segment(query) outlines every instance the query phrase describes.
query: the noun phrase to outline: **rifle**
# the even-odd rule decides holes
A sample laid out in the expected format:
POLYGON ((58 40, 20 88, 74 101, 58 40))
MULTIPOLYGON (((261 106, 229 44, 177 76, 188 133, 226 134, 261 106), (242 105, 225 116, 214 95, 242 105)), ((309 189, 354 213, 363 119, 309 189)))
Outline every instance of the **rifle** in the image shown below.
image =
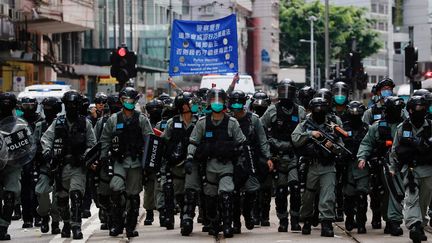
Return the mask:
MULTIPOLYGON (((322 134, 322 138, 320 139, 319 139, 312 137, 312 141, 317 145, 324 151, 329 154, 334 154, 338 157, 341 157, 345 155, 350 157, 353 156, 352 152, 339 142, 337 141, 337 137, 333 135, 328 133, 322 129, 315 123, 310 119, 305 120, 305 126, 314 131, 318 131, 322 134), (325 146, 326 142, 331 142, 333 145, 334 149, 330 149, 325 146)), ((325 124, 330 127, 331 127, 334 131, 343 136, 348 136, 348 133, 338 126, 334 124, 325 124)))

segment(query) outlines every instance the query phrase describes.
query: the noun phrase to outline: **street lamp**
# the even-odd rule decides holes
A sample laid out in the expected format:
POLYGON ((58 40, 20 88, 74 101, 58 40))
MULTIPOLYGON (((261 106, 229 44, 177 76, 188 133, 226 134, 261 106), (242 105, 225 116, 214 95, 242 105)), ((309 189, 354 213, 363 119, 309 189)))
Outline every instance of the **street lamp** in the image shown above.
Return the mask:
POLYGON ((315 88, 314 65, 315 62, 314 57, 314 21, 318 20, 317 19, 315 16, 310 16, 308 19, 310 22, 311 27, 310 30, 310 69, 311 74, 310 75, 311 83, 311 87, 314 88, 315 88))
MULTIPOLYGON (((311 73, 312 71, 315 78, 315 71, 317 70, 316 64, 317 56, 317 49, 316 51, 317 46, 317 42, 315 41, 311 42, 310 40, 302 39, 300 39, 299 42, 302 43, 313 43, 314 48, 313 51, 313 56, 314 62, 313 67, 314 69, 312 70, 311 68, 311 73)), ((317 76, 316 81, 314 77, 314 79, 311 79, 311 88, 316 82, 317 81, 319 81, 318 84, 318 88, 320 88, 320 81, 319 76, 318 78, 317 76)), ((311 55, 312 57, 312 52, 311 55)), ((312 78, 312 76, 310 77, 312 78)))

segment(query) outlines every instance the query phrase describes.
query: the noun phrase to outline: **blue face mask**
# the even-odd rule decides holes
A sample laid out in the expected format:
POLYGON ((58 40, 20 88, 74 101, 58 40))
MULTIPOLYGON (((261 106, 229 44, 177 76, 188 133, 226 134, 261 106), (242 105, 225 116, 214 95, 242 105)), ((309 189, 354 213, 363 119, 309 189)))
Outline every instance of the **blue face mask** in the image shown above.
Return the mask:
POLYGON ((381 96, 384 98, 388 97, 393 95, 393 91, 391 90, 382 90, 381 92, 381 96))
POLYGON ((215 103, 211 103, 211 107, 212 111, 216 112, 217 113, 221 112, 223 110, 224 106, 223 104, 218 102, 213 102, 215 103))
POLYGON ((22 113, 24 112, 19 109, 16 109, 15 112, 17 117, 22 117, 24 113, 22 113))
POLYGON ((432 113, 432 105, 430 106, 429 107, 428 111, 431 115, 432 113))
POLYGON ((191 108, 190 109, 192 113, 197 113, 199 109, 199 108, 198 104, 192 104, 191 108))
POLYGON ((123 105, 125 109, 130 110, 134 110, 135 108, 135 104, 134 103, 130 103, 124 102, 123 105))
POLYGON ((235 103, 231 105, 231 108, 233 109, 240 110, 238 109, 243 109, 243 104, 239 103, 235 103))
POLYGON ((342 95, 335 95, 334 98, 335 103, 339 105, 343 105, 346 101, 346 96, 342 95))

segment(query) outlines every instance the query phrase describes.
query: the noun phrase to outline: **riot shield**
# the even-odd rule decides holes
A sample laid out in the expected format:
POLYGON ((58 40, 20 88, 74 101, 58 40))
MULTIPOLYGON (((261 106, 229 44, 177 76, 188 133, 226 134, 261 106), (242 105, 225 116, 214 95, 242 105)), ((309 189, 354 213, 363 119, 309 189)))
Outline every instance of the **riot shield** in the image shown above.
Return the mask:
MULTIPOLYGON (((0 158, 5 158, 7 155, 7 151, 8 153, 6 144, 3 136, 0 132, 0 158)), ((0 160, 0 170, 2 169, 6 166, 7 162, 8 161, 2 160, 0 160)))
POLYGON ((99 142, 95 145, 88 151, 84 154, 84 158, 85 164, 86 166, 90 166, 92 164, 97 160, 99 159, 101 150, 101 143, 99 142))
POLYGON ((145 141, 144 150, 143 148, 142 168, 146 169, 147 170, 157 171, 161 166, 162 160, 163 146, 163 142, 162 138, 152 134, 148 135, 146 135, 144 139, 145 141))
POLYGON ((37 145, 34 138, 33 133, 30 127, 26 121, 21 118, 11 116, 5 118, 0 121, 0 133, 3 137, 3 140, 6 147, 7 152, 5 156, 0 156, 0 165, 3 164, 15 167, 20 167, 32 161, 36 153, 37 149, 37 145))

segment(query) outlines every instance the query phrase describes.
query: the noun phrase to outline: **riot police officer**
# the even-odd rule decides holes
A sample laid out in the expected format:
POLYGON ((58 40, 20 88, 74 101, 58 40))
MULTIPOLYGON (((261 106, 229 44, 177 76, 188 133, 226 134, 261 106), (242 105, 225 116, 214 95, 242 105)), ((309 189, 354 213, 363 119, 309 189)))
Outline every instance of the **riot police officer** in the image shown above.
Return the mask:
POLYGON ((424 230, 427 220, 426 215, 427 208, 432 198, 432 144, 431 140, 432 134, 432 121, 425 118, 427 112, 428 104, 425 98, 421 96, 412 96, 407 103, 407 110, 409 114, 409 118, 400 124, 397 128, 392 147, 390 159, 392 164, 391 169, 392 174, 398 173, 400 169, 404 177, 405 195, 404 203, 405 213, 404 217, 406 226, 410 231, 409 237, 415 243, 419 243, 427 240, 424 230))
POLYGON ((308 86, 305 86, 301 88, 298 93, 298 100, 300 105, 304 107, 308 112, 309 110, 309 105, 310 101, 314 96, 316 92, 312 87, 308 86))
MULTIPOLYGON (((7 165, 0 171, 1 185, 3 189, 2 196, 2 213, 0 216, 0 240, 10 240, 11 238, 7 232, 9 226, 11 222, 12 214, 14 209, 15 201, 19 196, 21 192, 21 186, 20 182, 21 172, 21 168, 7 165)), ((13 93, 9 93, 0 93, 0 122, 6 118, 14 115, 14 110, 17 104, 17 98, 13 93)))
POLYGON ((357 154, 358 168, 362 170, 367 167, 367 160, 369 163, 369 168, 371 184, 371 207, 373 215, 372 220, 372 226, 375 230, 381 228, 381 214, 386 222, 386 226, 384 230, 384 234, 390 234, 393 236, 399 236, 403 234, 403 230, 399 227, 402 222, 402 210, 400 192, 403 198, 403 193, 396 190, 390 190, 389 187, 384 185, 386 181, 390 181, 386 172, 388 161, 388 153, 391 148, 392 142, 396 132, 398 124, 403 121, 401 112, 405 104, 402 98, 390 96, 385 99, 383 104, 384 112, 384 116, 377 122, 370 126, 368 131, 361 143, 357 154))
POLYGON ((221 89, 212 88, 207 95, 207 101, 212 110, 212 114, 199 119, 190 137, 190 144, 188 147, 188 154, 185 163, 185 168, 192 168, 194 157, 204 166, 205 170, 203 175, 206 177, 204 187, 204 191, 206 198, 206 214, 211 223, 209 231, 209 235, 217 235, 219 231, 219 222, 217 210, 219 208, 216 202, 220 202, 220 207, 221 211, 219 215, 222 217, 224 236, 228 238, 233 236, 232 225, 232 194, 234 190, 233 175, 234 170, 233 165, 236 153, 235 149, 242 145, 246 139, 242 132, 238 122, 233 118, 226 115, 224 111, 226 108, 225 103, 227 98, 225 91, 221 89))
POLYGON ((260 117, 262 117, 265 112, 270 105, 271 105, 271 101, 267 94, 263 91, 258 91, 254 93, 251 99, 250 108, 251 111, 256 114, 260 117))
MULTIPOLYGON (((110 222, 110 211, 111 207, 110 198, 110 173, 112 173, 112 165, 107 163, 103 164, 97 163, 95 168, 91 168, 94 174, 97 179, 96 193, 97 198, 96 202, 99 209, 99 219, 101 223, 100 230, 109 230, 110 222)), ((107 101, 108 108, 108 112, 104 112, 104 114, 97 122, 94 129, 95 131, 96 138, 99 142, 103 131, 103 129, 110 116, 115 114, 121 110, 122 105, 119 98, 118 94, 113 94, 108 96, 107 101)))
POLYGON ((333 110, 337 116, 339 116, 342 120, 343 122, 346 109, 346 107, 349 102, 349 88, 347 84, 344 82, 340 81, 335 83, 332 87, 333 103, 333 110))
POLYGON ((258 179, 257 170, 259 163, 266 163, 261 168, 266 167, 266 170, 273 170, 273 165, 265 132, 258 115, 248 112, 244 110, 247 98, 246 94, 243 91, 235 90, 229 94, 229 108, 232 113, 234 118, 239 122, 242 132, 246 137, 246 142, 243 150, 237 162, 234 166, 234 182, 235 186, 234 195, 234 210, 233 225, 234 233, 241 233, 241 224, 240 217, 242 211, 245 221, 245 225, 248 230, 254 229, 254 221, 252 211, 257 199, 260 183, 258 179), (241 204, 241 194, 244 194, 243 207, 241 204), (264 161, 259 158, 265 158, 264 161))
MULTIPOLYGON (((343 178, 345 178, 343 182, 344 205, 344 209, 346 217, 345 224, 345 229, 350 231, 357 225, 357 231, 360 235, 366 233, 366 229, 365 225, 366 221, 367 205, 367 195, 369 191, 369 175, 368 168, 361 170, 357 168, 357 160, 352 156, 350 157, 344 158, 346 165, 344 172, 343 178)), ((347 148, 355 155, 357 154, 360 144, 360 143, 368 131, 369 125, 362 121, 362 117, 366 109, 366 108, 360 101, 352 101, 347 105, 347 109, 343 123, 343 129, 348 133, 348 137, 343 137, 343 141, 347 148)))
MULTIPOLYGON (((22 228, 29 228, 33 227, 33 221, 35 226, 39 227, 41 223, 40 216, 36 213, 37 203, 35 192, 35 184, 33 178, 33 171, 36 165, 39 161, 40 157, 36 157, 32 162, 25 165, 22 169, 22 177, 21 181, 22 187, 21 193, 22 213, 23 223, 22 228)), ((42 118, 39 113, 37 113, 38 102, 35 98, 31 97, 24 97, 20 98, 21 108, 23 112, 23 117, 27 122, 32 130, 33 132, 35 129, 36 123, 42 120, 42 118)))
POLYGON ((61 234, 65 238, 69 238, 72 226, 73 239, 82 239, 83 237, 81 230, 82 205, 86 182, 86 167, 84 159, 84 154, 96 144, 96 140, 91 122, 87 120, 84 116, 79 115, 82 100, 82 96, 77 91, 68 91, 63 96, 62 101, 65 107, 66 114, 56 118, 43 135, 41 139, 44 161, 49 164, 51 160, 55 160, 50 169, 57 168, 56 175, 57 204, 64 223, 61 234), (69 212, 69 198, 71 203, 69 212))
POLYGON ((109 158, 108 154, 110 150, 113 154, 111 159, 115 160, 113 168, 113 176, 110 182, 111 196, 111 215, 112 227, 110 230, 110 236, 117 236, 123 232, 124 226, 124 220, 123 216, 126 208, 126 203, 128 203, 126 222, 125 226, 127 237, 137 237, 139 232, 135 231, 140 204, 140 199, 139 194, 142 189, 142 167, 141 163, 142 155, 142 149, 144 145, 144 136, 153 133, 149 120, 142 114, 135 110, 135 105, 138 100, 139 96, 138 92, 132 87, 126 87, 121 90, 119 96, 123 106, 122 110, 109 118, 105 125, 100 139, 101 145, 101 163, 106 164, 109 158))
POLYGON ((287 210, 288 204, 288 193, 290 190, 290 200, 291 230, 296 231, 301 230, 299 223, 300 197, 300 188, 298 172, 298 158, 294 151, 294 148, 292 143, 291 134, 299 123, 305 119, 305 111, 303 107, 298 105, 294 102, 296 97, 296 89, 294 81, 286 79, 279 83, 277 89, 279 102, 270 106, 261 118, 261 122, 267 131, 268 139, 273 156, 277 172, 276 189, 276 199, 275 197, 277 215, 279 219, 279 232, 288 232, 288 214, 287 210))
POLYGON ((306 189, 301 198, 302 206, 301 204, 300 215, 304 221, 304 225, 302 229, 302 234, 307 235, 311 233, 311 221, 313 216, 314 204, 316 193, 319 193, 319 201, 318 205, 319 211, 319 217, 321 221, 321 236, 328 237, 333 237, 334 235, 332 223, 335 218, 335 191, 336 175, 335 160, 341 148, 340 146, 336 146, 335 142, 341 142, 335 133, 334 126, 341 126, 341 122, 339 118, 335 124, 329 114, 330 108, 329 101, 321 97, 315 97, 310 102, 311 115, 304 121, 298 125, 292 134, 292 140, 294 145, 308 161, 308 168, 306 184, 306 189), (334 136, 334 141, 328 140, 323 133, 330 134, 326 136, 334 136))
POLYGON ((96 93, 94 100, 95 106, 95 107, 90 110, 90 113, 89 118, 94 126, 99 118, 103 116, 103 112, 105 107, 105 105, 107 102, 108 97, 105 93, 101 92, 96 93))
MULTIPOLYGON (((51 234, 60 234, 59 222, 61 218, 60 217, 57 206, 57 198, 56 192, 53 187, 48 169, 49 166, 41 158, 37 167, 39 173, 35 175, 39 176, 38 177, 35 190, 37 196, 38 204, 37 213, 42 217, 41 230, 42 233, 47 233, 49 230, 50 215, 52 219, 51 228, 51 234), (52 193, 52 200, 50 200, 50 193, 52 193)), ((42 149, 40 141, 43 134, 53 122, 57 116, 62 110, 62 104, 60 100, 54 97, 47 97, 42 102, 42 106, 45 119, 36 124, 35 133, 35 138, 38 144, 38 153, 42 154, 42 149)))
POLYGON ((393 90, 395 86, 393 80, 387 77, 378 82, 375 87, 376 89, 376 100, 375 100, 373 105, 367 110, 366 111, 363 116, 362 120, 370 125, 371 125, 376 121, 381 119, 383 114, 383 106, 384 100, 385 98, 393 95, 393 90))
POLYGON ((166 149, 167 153, 164 157, 164 165, 162 169, 163 177, 162 184, 165 208, 165 226, 171 230, 174 226, 174 217, 175 203, 179 204, 181 210, 180 215, 182 235, 188 235, 192 231, 193 223, 190 217, 183 218, 185 214, 190 215, 194 213, 196 201, 196 192, 189 190, 185 190, 185 174, 184 161, 187 155, 187 148, 189 144, 189 137, 198 119, 194 114, 199 110, 195 101, 196 96, 189 92, 183 92, 176 96, 174 103, 176 109, 179 114, 168 120, 166 128, 162 136, 166 143, 166 149))
POLYGON ((152 127, 155 127, 158 122, 162 119, 162 111, 164 107, 164 103, 158 99, 154 99, 150 101, 144 106, 149 117, 152 127))

